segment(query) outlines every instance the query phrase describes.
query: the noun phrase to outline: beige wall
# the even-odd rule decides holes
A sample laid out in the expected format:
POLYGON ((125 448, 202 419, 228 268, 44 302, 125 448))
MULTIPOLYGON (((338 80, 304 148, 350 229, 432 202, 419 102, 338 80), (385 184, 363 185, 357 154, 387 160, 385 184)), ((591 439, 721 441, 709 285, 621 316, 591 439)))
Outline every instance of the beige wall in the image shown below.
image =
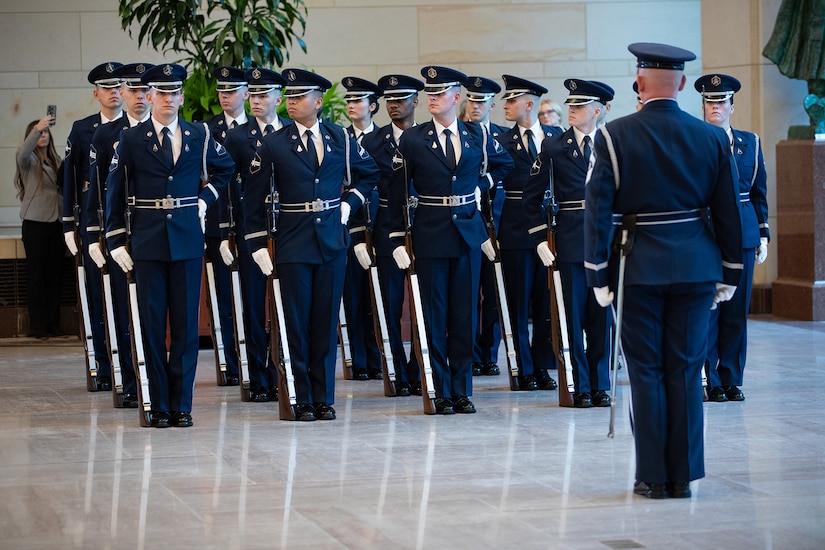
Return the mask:
MULTIPOLYGON (((805 123, 806 116, 799 106, 806 86, 781 76, 772 64, 760 56, 769 35, 781 0, 647 0, 535 1, 453 0, 439 4, 412 0, 308 0, 307 54, 295 48, 288 66, 309 66, 333 81, 352 75, 373 79, 394 71, 417 76, 424 64, 444 64, 469 73, 498 78, 505 72, 541 82, 550 89, 549 97, 562 100, 566 95, 562 82, 567 77, 595 78, 611 84, 618 92, 611 113, 612 118, 633 112, 635 97, 631 89, 636 67, 625 46, 634 41, 668 42, 687 48, 699 54, 698 62, 688 63, 687 74, 690 85, 679 101, 684 109, 700 117, 700 102, 692 87, 693 80, 705 71, 728 72, 743 81, 743 90, 737 97, 733 125, 760 133, 768 165, 770 198, 775 195, 774 144, 785 137, 787 125, 805 123)), ((58 103, 58 125, 53 129, 57 143, 64 143, 72 121, 97 110, 85 75, 94 65, 108 60, 157 62, 167 58, 158 52, 142 51, 120 28, 116 0, 6 0, 0 4, 0 101, 3 123, 0 127, 0 171, 8 182, 0 187, 0 225, 18 225, 17 205, 11 183, 14 172, 14 153, 28 121, 40 117, 49 103, 58 103)), ((776 275, 770 261, 757 269, 758 283, 772 280, 776 275)), ((500 105, 494 112, 493 120, 504 124, 500 105)), ((417 118, 427 119, 426 110, 421 106, 417 118)), ((377 122, 387 122, 383 109, 377 122)))

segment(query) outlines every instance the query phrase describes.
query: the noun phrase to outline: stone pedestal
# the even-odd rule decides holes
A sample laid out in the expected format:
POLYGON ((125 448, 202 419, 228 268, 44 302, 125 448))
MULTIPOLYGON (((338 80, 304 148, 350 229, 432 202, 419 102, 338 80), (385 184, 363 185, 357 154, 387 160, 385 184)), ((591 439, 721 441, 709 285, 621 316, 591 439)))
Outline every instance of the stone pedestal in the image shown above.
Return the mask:
POLYGON ((772 308, 775 315, 811 321, 825 320, 825 141, 784 140, 776 145, 777 196, 775 208, 777 223, 774 233, 778 266, 778 276, 772 288, 772 308))

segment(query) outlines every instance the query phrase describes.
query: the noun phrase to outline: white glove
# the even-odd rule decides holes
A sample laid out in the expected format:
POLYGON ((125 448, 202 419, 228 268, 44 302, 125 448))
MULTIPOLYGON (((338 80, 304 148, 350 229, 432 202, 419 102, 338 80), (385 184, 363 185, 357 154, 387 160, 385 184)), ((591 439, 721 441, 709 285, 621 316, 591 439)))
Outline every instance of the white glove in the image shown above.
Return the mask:
POLYGON ((729 301, 733 296, 737 288, 736 286, 724 284, 725 283, 716 283, 716 289, 711 310, 716 309, 718 304, 721 302, 729 301))
POLYGON ((494 247, 493 247, 491 239, 488 239, 481 244, 481 250, 491 262, 495 261, 496 255, 494 247))
POLYGON ((347 203, 342 201, 340 204, 341 222, 343 225, 347 225, 351 211, 351 206, 347 203))
POLYGON ((768 243, 768 239, 765 237, 760 237, 760 245, 757 247, 755 260, 756 264, 762 264, 766 260, 768 252, 767 247, 768 243))
POLYGON ((97 241, 90 243, 88 250, 89 255, 99 269, 102 269, 106 262, 105 258, 101 250, 100 243, 97 241))
POLYGON ((538 256, 545 267, 550 267, 555 260, 555 256, 550 250, 547 242, 541 242, 536 248, 538 256))
POLYGON ((353 247, 353 251, 356 258, 363 269, 368 270, 372 263, 367 247, 366 243, 358 243, 353 247))
POLYGON ((75 236, 75 231, 68 231, 64 233, 64 238, 66 245, 69 251, 72 255, 76 255, 78 251, 75 236))
POLYGON ((606 286, 601 287, 593 287, 593 292, 596 300, 598 304, 602 307, 607 307, 612 304, 614 297, 614 293, 606 286))
POLYGON ((133 269, 134 264, 132 259, 124 246, 121 246, 114 249, 109 253, 112 258, 120 267, 126 274, 133 269))
POLYGON ((411 263, 411 259, 409 255, 404 246, 399 246, 394 249, 392 254, 395 261, 400 270, 405 270, 410 267, 411 263))
POLYGON ((229 240, 221 240, 219 247, 219 251, 222 259, 225 265, 229 266, 234 262, 234 257, 229 247, 229 240))
POLYGON ((252 253, 252 257, 263 273, 264 275, 269 276, 273 271, 273 266, 271 258, 267 249, 266 248, 262 248, 252 253))
POLYGON ((199 198, 197 202, 198 208, 198 216, 200 220, 200 223, 202 231, 205 235, 205 221, 207 206, 204 200, 199 198))
POLYGON ((477 186, 474 191, 474 197, 477 209, 477 210, 481 211, 481 200, 482 194, 481 189, 477 186))

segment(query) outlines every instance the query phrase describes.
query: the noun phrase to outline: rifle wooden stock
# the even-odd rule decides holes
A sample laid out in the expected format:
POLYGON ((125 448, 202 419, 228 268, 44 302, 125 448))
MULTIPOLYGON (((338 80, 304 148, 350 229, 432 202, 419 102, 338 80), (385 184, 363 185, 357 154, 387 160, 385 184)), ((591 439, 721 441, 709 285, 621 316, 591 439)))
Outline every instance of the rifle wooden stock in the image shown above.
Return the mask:
MULTIPOLYGON (((553 351, 558 361, 559 393, 559 405, 565 407, 574 407, 573 395, 575 391, 570 352, 567 319, 560 274, 555 260, 548 269, 548 285, 550 296, 551 335, 553 351)), ((556 250, 555 245, 555 235, 552 230, 548 230, 548 246, 555 257, 556 250)))
POLYGON ((373 328, 377 346, 381 355, 383 376, 384 393, 388 398, 396 395, 395 387, 396 377, 395 364, 390 342, 383 299, 377 267, 375 264, 370 215, 369 210, 369 201, 367 200, 363 207, 366 212, 365 243, 371 262, 368 272, 368 279, 370 290, 372 312, 373 328))
MULTIPOLYGON (((415 354, 419 366, 422 389, 423 406, 425 414, 436 414, 435 400, 436 396, 434 387, 426 327, 425 325, 418 278, 413 261, 407 271, 407 286, 410 310, 412 349, 415 354)), ((408 229, 405 239, 406 250, 413 260, 411 235, 408 229)))
POLYGON ((268 250, 273 263, 273 273, 268 277, 266 295, 267 303, 269 308, 270 328, 270 345, 273 361, 278 371, 278 387, 279 419, 284 420, 295 420, 295 410, 297 403, 294 375, 292 368, 280 284, 275 265, 275 258, 274 239, 270 238, 268 245, 268 250))

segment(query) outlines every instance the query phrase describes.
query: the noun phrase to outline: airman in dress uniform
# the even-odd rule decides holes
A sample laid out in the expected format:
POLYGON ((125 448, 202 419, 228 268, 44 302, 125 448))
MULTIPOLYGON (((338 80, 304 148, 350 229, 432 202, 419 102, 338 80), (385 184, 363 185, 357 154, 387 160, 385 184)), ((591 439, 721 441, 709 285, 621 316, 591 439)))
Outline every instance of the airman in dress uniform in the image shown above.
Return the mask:
POLYGON ((129 328, 128 290, 126 275, 101 248, 100 237, 105 231, 106 180, 111 162, 122 131, 147 120, 151 112, 147 97, 148 89, 140 80, 142 74, 154 65, 146 63, 131 63, 118 68, 112 73, 123 81, 121 92, 124 102, 125 110, 121 117, 111 123, 99 126, 93 136, 90 148, 90 158, 89 189, 83 198, 87 201, 83 209, 89 213, 87 230, 88 240, 88 254, 100 270, 108 263, 108 271, 111 283, 112 300, 117 334, 108 336, 117 339, 118 355, 120 359, 123 385, 122 404, 128 408, 137 407, 137 390, 133 359, 131 353, 131 338, 129 328))
POLYGON ((350 239, 347 224, 351 210, 359 209, 379 179, 378 168, 368 154, 343 127, 318 120, 323 104, 323 94, 332 84, 320 75, 300 69, 287 69, 282 74, 288 81, 284 89, 289 117, 296 123, 265 137, 252 162, 244 191, 246 238, 254 260, 266 276, 273 272, 272 259, 266 247, 268 223, 267 195, 276 194, 280 213, 277 227, 276 260, 282 291, 288 343, 291 355, 297 402, 294 418, 299 421, 330 420, 335 419, 334 398, 338 312, 343 290, 347 251, 350 239))
POLYGON ((390 237, 395 244, 393 255, 400 270, 411 266, 411 259, 403 243, 406 229, 404 212, 413 181, 418 197, 412 233, 412 248, 420 283, 424 318, 429 342, 436 396, 435 407, 439 414, 474 413, 475 408, 471 400, 473 349, 478 322, 478 287, 482 247, 489 258, 494 256, 477 203, 482 189, 489 190, 512 169, 513 161, 483 125, 457 120, 456 109, 461 97, 460 87, 468 79, 463 73, 446 67, 427 66, 420 72, 426 79, 425 90, 432 121, 405 130, 392 161, 393 169, 389 189, 389 208, 393 226, 390 237))
MULTIPOLYGON (((353 379, 360 380, 375 379, 379 380, 383 377, 380 351, 377 344, 372 315, 368 273, 361 268, 351 245, 348 255, 343 298, 352 355, 352 365, 353 379)), ((344 97, 347 107, 347 114, 352 124, 346 129, 359 145, 364 145, 364 140, 376 130, 372 118, 379 108, 378 99, 381 95, 381 89, 374 83, 361 78, 348 76, 341 80, 347 90, 344 97)), ((354 243, 358 241, 363 242, 363 234, 360 239, 355 236, 366 231, 366 217, 359 212, 353 215, 350 231, 354 243)), ((376 187, 369 194, 369 220, 375 220, 378 208, 378 191, 376 187)))
POLYGON ((594 161, 585 190, 585 263, 588 285, 593 287, 598 302, 606 308, 612 301, 609 264, 614 234, 629 236, 622 249, 625 256, 622 340, 631 387, 636 455, 636 484, 633 492, 650 498, 688 498, 691 494, 689 482, 704 476, 703 406, 700 372, 706 357, 706 340, 710 311, 715 302, 730 299, 740 278, 742 253, 740 215, 730 145, 724 132, 680 110, 676 98, 685 85, 684 62, 695 59, 693 52, 664 44, 634 43, 627 48, 637 57, 639 95, 646 104, 636 113, 610 122, 598 130, 594 146, 594 161))
POLYGON ((90 147, 93 136, 98 127, 121 117, 122 100, 120 92, 121 80, 112 73, 123 64, 115 62, 106 62, 95 67, 88 74, 88 81, 95 86, 93 95, 100 104, 100 112, 74 122, 67 140, 63 170, 63 229, 66 246, 73 255, 78 254, 77 230, 80 238, 80 251, 86 275, 86 292, 88 299, 92 338, 98 371, 93 391, 111 391, 111 365, 106 346, 105 322, 101 271, 88 254, 89 239, 86 228, 98 224, 97 211, 85 211, 85 197, 89 190, 89 163, 90 147))
POLYGON ((151 89, 152 118, 121 133, 120 141, 111 162, 107 181, 106 236, 111 256, 125 273, 134 269, 146 356, 152 406, 151 425, 160 428, 172 426, 187 427, 192 425, 191 411, 198 351, 198 319, 204 246, 205 216, 208 205, 216 201, 234 171, 234 163, 223 147, 214 140, 205 125, 179 120, 178 111, 184 100, 182 89, 186 74, 185 68, 175 64, 160 64, 144 72, 141 81, 151 89), (166 350, 167 319, 172 343, 166 350), (209 174, 212 180, 201 185, 209 174), (126 226, 128 211, 130 227, 126 226))
POLYGON ((736 292, 730 300, 720 304, 711 314, 708 338, 708 400, 719 402, 744 400, 744 395, 739 387, 742 383, 747 351, 747 318, 750 301, 754 262, 762 264, 767 257, 767 248, 769 237, 766 171, 759 136, 753 133, 730 128, 730 117, 734 110, 734 95, 741 87, 740 82, 732 76, 721 74, 708 74, 695 80, 694 87, 702 95, 704 117, 707 122, 724 130, 728 136, 737 168, 739 200, 741 208, 742 234, 742 260, 743 268, 736 292))
POLYGON ((505 199, 498 228, 498 240, 501 250, 502 269, 514 336, 519 373, 519 389, 524 391, 557 389, 557 384, 547 371, 555 365, 551 339, 551 328, 549 320, 550 296, 547 281, 547 270, 536 254, 535 245, 528 231, 530 224, 525 216, 524 193, 531 167, 542 150, 545 139, 563 133, 561 127, 539 124, 540 96, 548 92, 545 87, 525 79, 510 75, 502 75, 506 89, 502 97, 506 119, 515 123, 512 129, 506 131, 499 139, 514 161, 515 167, 504 180, 501 194, 505 199), (529 312, 533 311, 533 331, 531 340, 529 328, 529 312))
POLYGON ((234 259, 228 240, 228 231, 235 233, 244 310, 244 322, 250 378, 250 400, 254 402, 277 401, 277 372, 272 364, 267 363, 267 350, 269 342, 266 332, 266 277, 252 260, 251 252, 245 239, 247 205, 244 191, 246 187, 252 159, 265 136, 276 132, 292 122, 277 115, 277 109, 281 102, 281 91, 286 82, 278 72, 262 68, 249 69, 242 77, 248 82, 250 107, 253 118, 228 132, 223 145, 236 162, 236 172, 228 187, 228 199, 226 207, 222 209, 224 236, 220 246, 221 254, 226 265, 231 265, 234 259))

